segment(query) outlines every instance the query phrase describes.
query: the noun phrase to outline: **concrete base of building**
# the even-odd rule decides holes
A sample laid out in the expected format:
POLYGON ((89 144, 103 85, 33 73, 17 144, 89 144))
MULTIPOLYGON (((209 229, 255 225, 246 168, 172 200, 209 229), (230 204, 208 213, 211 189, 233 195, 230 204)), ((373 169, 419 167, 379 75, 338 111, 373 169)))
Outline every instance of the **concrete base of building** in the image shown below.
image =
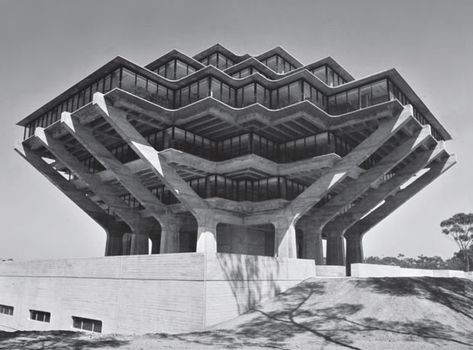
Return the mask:
POLYGON ((366 278, 371 277, 452 277, 473 279, 473 273, 455 270, 436 270, 426 269, 404 268, 399 267, 401 266, 381 265, 357 263, 355 264, 351 264, 351 277, 358 277, 366 278))
POLYGON ((102 321, 102 333, 134 333, 163 332, 172 333, 198 331, 240 315, 260 303, 310 277, 316 276, 314 260, 218 253, 211 254, 197 253, 120 256, 93 258, 53 260, 0 263, 0 304, 14 307, 13 315, 0 314, 0 330, 73 330, 73 317, 102 321), (30 310, 50 312, 50 322, 44 322, 30 319, 30 310))

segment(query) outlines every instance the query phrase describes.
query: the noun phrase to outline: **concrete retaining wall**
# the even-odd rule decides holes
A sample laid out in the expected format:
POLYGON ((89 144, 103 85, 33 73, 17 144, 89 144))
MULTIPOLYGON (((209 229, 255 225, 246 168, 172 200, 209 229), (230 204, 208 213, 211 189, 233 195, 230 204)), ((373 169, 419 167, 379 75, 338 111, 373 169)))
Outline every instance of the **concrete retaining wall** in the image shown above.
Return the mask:
POLYGON ((0 314, 0 330, 20 330, 72 329, 72 316, 102 320, 104 333, 132 333, 165 332, 171 333, 201 330, 208 326, 233 318, 266 299, 295 285, 305 279, 315 276, 315 266, 312 260, 290 259, 232 254, 212 254, 186 253, 143 256, 129 256, 0 263, 0 304, 14 306, 14 316, 0 314), (29 320, 29 309, 51 312, 51 323, 29 320))
POLYGON ((420 277, 424 276, 431 277, 446 277, 473 278, 473 274, 455 270, 434 270, 424 269, 402 268, 398 266, 367 264, 351 264, 351 276, 354 277, 420 277))
POLYGON ((327 265, 317 265, 316 268, 316 273, 317 277, 346 277, 346 270, 345 266, 327 265))

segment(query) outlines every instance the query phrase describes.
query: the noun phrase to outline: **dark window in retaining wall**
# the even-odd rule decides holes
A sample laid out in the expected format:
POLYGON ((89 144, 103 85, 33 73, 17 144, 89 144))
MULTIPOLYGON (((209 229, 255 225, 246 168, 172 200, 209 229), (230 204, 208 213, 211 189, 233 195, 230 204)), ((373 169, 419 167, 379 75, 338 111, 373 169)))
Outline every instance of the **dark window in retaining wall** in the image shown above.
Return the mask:
POLYGON ((89 331, 101 333, 102 331, 102 321, 73 316, 73 328, 75 328, 89 331))
POLYGON ((51 316, 50 312, 41 311, 35 310, 30 310, 30 319, 33 320, 44 322, 50 322, 50 316, 51 316))
POLYGON ((3 305, 0 304, 0 313, 8 315, 13 315, 14 308, 13 306, 3 305))

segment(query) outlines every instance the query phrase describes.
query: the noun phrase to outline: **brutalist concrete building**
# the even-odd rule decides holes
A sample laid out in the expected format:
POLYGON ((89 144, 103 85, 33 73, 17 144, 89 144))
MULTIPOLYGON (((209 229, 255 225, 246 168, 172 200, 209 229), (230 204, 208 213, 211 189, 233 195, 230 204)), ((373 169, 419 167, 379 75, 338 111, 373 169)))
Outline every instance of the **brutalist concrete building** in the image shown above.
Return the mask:
POLYGON ((374 226, 454 164, 456 159, 444 148, 449 134, 394 68, 357 80, 330 57, 305 66, 279 46, 258 56, 237 55, 218 44, 191 57, 174 50, 144 67, 117 57, 18 123, 24 130, 24 139, 17 151, 103 228, 108 236, 104 255, 122 257, 129 255, 171 255, 181 262, 192 256, 245 256, 252 261, 302 261, 317 265, 325 264, 343 266, 363 260, 362 238, 374 226))

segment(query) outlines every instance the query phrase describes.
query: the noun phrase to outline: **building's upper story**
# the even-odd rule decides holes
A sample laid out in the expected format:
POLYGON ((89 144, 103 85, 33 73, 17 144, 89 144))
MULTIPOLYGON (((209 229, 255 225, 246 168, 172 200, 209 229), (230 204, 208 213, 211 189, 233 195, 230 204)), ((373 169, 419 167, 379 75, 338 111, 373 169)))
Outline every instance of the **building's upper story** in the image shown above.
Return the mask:
POLYGON ((106 93, 114 89, 121 89, 166 108, 170 110, 176 110, 210 97, 236 109, 241 109, 255 104, 259 104, 270 110, 279 110, 298 103, 310 103, 328 116, 336 117, 361 109, 396 99, 403 105, 413 105, 414 116, 422 125, 429 124, 433 135, 437 140, 448 140, 452 138, 422 101, 395 69, 388 70, 360 79, 355 79, 333 59, 328 57, 305 66, 280 47, 271 50, 257 56, 244 55, 239 56, 218 44, 190 57, 176 50, 173 50, 144 67, 140 66, 121 57, 115 58, 22 120, 17 124, 25 128, 24 135, 25 139, 33 135, 36 127, 45 127, 57 121, 63 111, 74 112, 92 101, 93 94, 98 91, 106 93))

